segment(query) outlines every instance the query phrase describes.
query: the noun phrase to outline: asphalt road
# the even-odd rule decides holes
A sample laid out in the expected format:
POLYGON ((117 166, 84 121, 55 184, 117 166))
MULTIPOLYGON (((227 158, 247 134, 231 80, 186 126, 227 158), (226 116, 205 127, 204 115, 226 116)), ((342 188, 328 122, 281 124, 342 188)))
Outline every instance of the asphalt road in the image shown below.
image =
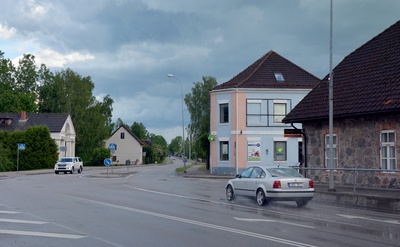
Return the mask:
POLYGON ((0 178, 0 247, 47 246, 163 246, 185 247, 210 246, 375 246, 400 246, 400 215, 360 210, 334 206, 313 201, 303 208, 298 208, 294 202, 278 202, 260 208, 252 198, 238 198, 231 202, 225 201, 225 179, 204 179, 175 176, 175 168, 182 165, 178 159, 174 164, 155 166, 130 167, 129 174, 123 177, 112 175, 119 172, 129 172, 124 168, 109 170, 107 178, 105 169, 84 170, 82 174, 53 174, 19 175, 0 178))

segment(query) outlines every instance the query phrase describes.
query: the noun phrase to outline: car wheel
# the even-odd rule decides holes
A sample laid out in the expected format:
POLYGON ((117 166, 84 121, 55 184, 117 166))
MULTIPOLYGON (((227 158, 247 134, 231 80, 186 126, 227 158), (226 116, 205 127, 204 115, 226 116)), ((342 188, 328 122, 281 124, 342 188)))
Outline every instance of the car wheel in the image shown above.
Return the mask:
POLYGON ((74 172, 74 168, 73 166, 70 172, 72 175, 74 172))
POLYGON ((78 173, 81 173, 82 172, 82 168, 81 166, 78 170, 78 173))
POLYGON ((59 174, 59 172, 57 171, 55 171, 55 174, 59 174))
POLYGON ((307 205, 308 203, 308 201, 306 200, 297 200, 296 202, 298 206, 298 207, 302 207, 307 205))
POLYGON ((234 193, 233 189, 231 185, 228 185, 226 189, 226 197, 228 201, 232 201, 234 198, 234 193))
POLYGON ((261 206, 265 205, 267 200, 266 199, 265 193, 264 193, 263 189, 258 189, 256 195, 257 203, 260 207, 261 206))

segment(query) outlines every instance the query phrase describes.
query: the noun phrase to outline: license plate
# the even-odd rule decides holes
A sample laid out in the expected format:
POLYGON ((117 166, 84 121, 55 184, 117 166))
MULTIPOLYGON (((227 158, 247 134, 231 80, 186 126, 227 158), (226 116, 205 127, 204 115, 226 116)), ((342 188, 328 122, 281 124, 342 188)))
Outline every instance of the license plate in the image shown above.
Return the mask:
POLYGON ((288 187, 302 187, 302 183, 288 183, 288 187))

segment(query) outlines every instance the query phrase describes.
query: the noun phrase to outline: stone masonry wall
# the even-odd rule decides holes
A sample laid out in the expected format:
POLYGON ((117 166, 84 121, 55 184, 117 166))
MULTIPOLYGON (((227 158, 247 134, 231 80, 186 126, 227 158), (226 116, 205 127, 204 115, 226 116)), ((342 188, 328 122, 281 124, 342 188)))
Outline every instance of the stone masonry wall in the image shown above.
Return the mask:
MULTIPOLYGON (((337 137, 338 163, 338 168, 380 169, 380 131, 385 130, 394 130, 396 137, 396 151, 397 165, 396 169, 400 171, 400 114, 388 115, 379 115, 360 117, 348 119, 334 119, 333 126, 333 132, 337 137)), ((384 172, 360 171, 357 172, 336 170, 334 173, 334 180, 336 185, 353 185, 355 181, 357 186, 381 188, 393 188, 400 189, 400 173, 384 172)), ((325 135, 329 133, 328 121, 323 122, 303 123, 303 128, 307 138, 307 142, 305 145, 307 149, 307 163, 309 168, 326 168, 325 155, 325 135)), ((318 183, 329 183, 329 172, 321 170, 311 170, 307 174, 318 183)))

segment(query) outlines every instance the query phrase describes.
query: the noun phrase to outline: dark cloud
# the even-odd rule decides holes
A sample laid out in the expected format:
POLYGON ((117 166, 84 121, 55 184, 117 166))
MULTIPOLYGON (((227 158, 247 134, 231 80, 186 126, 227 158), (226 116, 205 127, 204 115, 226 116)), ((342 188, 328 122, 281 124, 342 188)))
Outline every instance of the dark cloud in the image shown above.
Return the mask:
MULTIPOLYGON (((55 69, 68 67, 85 76, 91 76, 95 86, 94 93, 99 96, 109 94, 114 100, 114 119, 120 118, 127 123, 142 122, 147 128, 161 132, 168 141, 180 133, 181 119, 181 84, 173 78, 167 78, 166 74, 171 73, 176 75, 182 83, 184 93, 189 93, 194 82, 202 80, 202 76, 215 76, 220 84, 230 79, 270 50, 273 50, 321 79, 329 72, 329 29, 330 1, 312 0, 299 0, 285 1, 263 0, 246 1, 240 0, 204 0, 198 1, 176 0, 39 0, 2 0, 2 14, 0 18, 0 30, 15 28, 16 32, 10 39, 10 30, 0 42, 6 55, 13 59, 25 53, 32 53, 55 69)), ((377 1, 373 0, 360 0, 344 1, 334 0, 334 64, 338 63, 348 54, 397 21, 400 10, 400 0, 377 1)), ((189 114, 185 113, 186 124, 189 124, 189 114)))

